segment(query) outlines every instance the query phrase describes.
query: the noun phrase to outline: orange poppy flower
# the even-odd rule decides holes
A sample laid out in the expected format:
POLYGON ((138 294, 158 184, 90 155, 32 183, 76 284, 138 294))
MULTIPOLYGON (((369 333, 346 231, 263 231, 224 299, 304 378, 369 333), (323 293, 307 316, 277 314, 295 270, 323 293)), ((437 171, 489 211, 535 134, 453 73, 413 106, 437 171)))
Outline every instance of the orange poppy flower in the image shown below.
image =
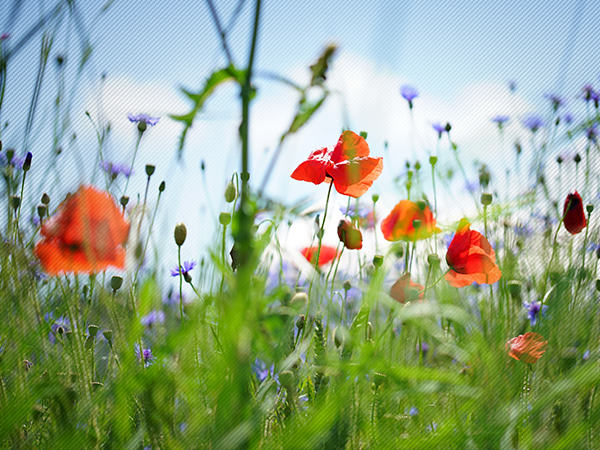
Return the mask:
POLYGON ((415 203, 409 200, 401 200, 394 208, 386 218, 381 223, 381 230, 386 240, 391 241, 400 241, 398 240, 411 241, 425 239, 441 231, 436 225, 436 221, 433 217, 428 205, 424 202, 415 203), (420 220, 420 225, 418 230, 414 229, 414 220, 420 220))
POLYGON ((450 268, 449 272, 444 277, 452 287, 463 287, 473 283, 482 284, 492 284, 498 281, 501 276, 501 271, 495 263, 495 253, 485 236, 476 231, 470 230, 470 224, 464 217, 460 222, 456 233, 448 249, 446 260, 450 268))
POLYGON ((418 298, 421 299, 423 298, 423 294, 424 286, 413 282, 410 277, 410 273, 406 273, 396 281, 390 290, 390 296, 396 300, 401 303, 405 303, 406 299, 416 298, 418 293, 418 298))
POLYGON ((340 240, 344 245, 348 249, 362 249, 362 233, 357 228, 353 226, 351 222, 347 220, 340 220, 337 231, 338 231, 338 236, 340 240))
POLYGON ((382 158, 369 157, 370 151, 365 139, 351 131, 345 131, 340 137, 335 147, 323 148, 314 151, 309 155, 308 159, 299 165, 291 175, 292 179, 320 184, 324 182, 330 183, 333 181, 336 190, 341 194, 357 198, 365 193, 379 176, 383 168, 382 158))
POLYGON ((510 357, 525 363, 534 364, 546 351, 548 343, 540 334, 532 332, 528 332, 523 335, 513 338, 506 343, 506 348, 510 357))
POLYGON ((112 266, 123 269, 125 261, 125 251, 123 247, 128 238, 129 224, 124 220, 118 207, 108 193, 100 191, 91 186, 81 186, 75 194, 68 196, 59 206, 55 215, 42 225, 41 234, 45 238, 36 245, 35 253, 48 275, 57 275, 64 272, 87 273, 100 271, 112 266))
MULTIPOLYGON (((319 255, 319 260, 318 264, 319 266, 327 264, 334 260, 337 255, 336 253, 336 249, 332 247, 326 245, 322 245, 319 255)), ((316 259, 318 251, 318 246, 312 246, 314 247, 305 248, 301 250, 302 255, 312 264, 315 264, 316 259)))
POLYGON ((580 233, 587 225, 581 197, 576 190, 574 193, 567 196, 564 206, 564 217, 563 222, 566 230, 573 235, 580 233))

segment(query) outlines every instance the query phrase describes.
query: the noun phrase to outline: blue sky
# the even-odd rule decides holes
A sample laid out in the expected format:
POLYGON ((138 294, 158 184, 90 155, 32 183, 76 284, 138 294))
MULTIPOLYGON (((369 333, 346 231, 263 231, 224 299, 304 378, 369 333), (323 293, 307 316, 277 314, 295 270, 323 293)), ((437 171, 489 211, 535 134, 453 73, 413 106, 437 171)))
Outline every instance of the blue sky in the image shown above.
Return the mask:
MULTIPOLYGON (((518 120, 529 112, 548 113, 548 102, 542 95, 553 92, 571 98, 567 106, 574 114, 582 108, 576 97, 586 82, 599 86, 600 68, 594 58, 600 53, 600 36, 597 32, 600 1, 470 1, 448 2, 426 0, 409 2, 376 1, 368 2, 263 2, 256 70, 277 72, 301 83, 308 79, 308 68, 328 43, 336 43, 339 49, 328 80, 337 92, 303 130, 288 141, 267 192, 279 200, 291 202, 312 195, 317 205, 324 203, 325 188, 291 181, 288 174, 315 148, 334 144, 344 124, 344 110, 353 131, 367 130, 373 155, 384 156, 384 173, 372 189, 382 194, 381 210, 387 213, 404 195, 393 187, 393 178, 402 173, 404 161, 416 157, 423 162, 438 151, 431 122, 451 120, 454 136, 465 158, 485 160, 492 168, 506 162, 509 144, 524 132, 518 120), (414 127, 398 88, 406 82, 416 86, 422 95, 415 102, 414 127), (490 118, 499 113, 513 117, 502 147, 490 118), (506 85, 510 79, 517 82, 517 92, 511 96, 506 85)), ((59 197, 90 176, 78 173, 81 166, 90 172, 97 147, 86 109, 98 123, 111 123, 112 133, 105 150, 107 157, 124 164, 130 161, 136 130, 125 118, 125 114, 143 112, 163 117, 158 125, 145 134, 129 192, 144 192, 144 164, 156 164, 155 189, 162 178, 168 183, 159 226, 169 237, 174 224, 183 220, 189 225, 189 258, 198 258, 206 244, 212 242, 213 217, 226 208, 222 193, 228 178, 239 168, 239 142, 236 131, 240 120, 239 90, 232 86, 218 90, 189 134, 182 166, 174 157, 181 125, 170 120, 166 114, 188 112, 189 105, 179 92, 180 87, 197 90, 212 70, 226 63, 205 1, 155 2, 114 1, 103 14, 101 2, 83 2, 78 8, 93 50, 90 64, 85 70, 75 93, 69 130, 78 134, 78 144, 64 155, 65 177, 53 188, 59 197), (199 172, 200 160, 206 161, 208 193, 199 172)), ((287 87, 262 79, 255 80, 259 92, 253 105, 251 179, 255 184, 261 179, 266 161, 293 117, 297 94, 287 87)), ((2 134, 3 144, 19 148, 37 68, 40 40, 36 37, 20 55, 9 62, 7 92, 1 119, 11 124, 2 134)), ((50 146, 52 108, 57 82, 55 66, 51 63, 43 86, 32 149, 36 156, 32 177, 42 177, 43 154, 50 146)), ((235 62, 242 68, 246 60, 253 5, 247 0, 228 40, 235 62)), ((68 75, 73 82, 79 43, 72 24, 66 16, 51 55, 68 54, 68 75)), ((54 3, 26 2, 4 46, 5 50, 54 3)), ((227 24, 237 2, 214 0, 223 23, 227 24)), ((0 3, 0 17, 7 19, 12 2, 0 3)), ((460 205, 451 207, 450 219, 467 211, 460 205)), ((174 250, 168 241, 161 250, 171 261, 174 250)), ((30 192, 34 204, 41 193, 30 192)))

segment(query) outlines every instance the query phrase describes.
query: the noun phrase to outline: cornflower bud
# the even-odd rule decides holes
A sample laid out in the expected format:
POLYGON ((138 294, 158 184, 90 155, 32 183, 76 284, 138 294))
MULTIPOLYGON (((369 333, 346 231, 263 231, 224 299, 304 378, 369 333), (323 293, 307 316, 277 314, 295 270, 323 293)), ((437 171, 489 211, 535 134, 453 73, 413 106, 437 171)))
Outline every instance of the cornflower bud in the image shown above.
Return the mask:
POLYGON ((25 158, 22 168, 24 172, 28 172, 30 170, 32 161, 32 153, 30 152, 28 152, 25 158))
POLYGON ((180 222, 181 223, 177 224, 174 230, 174 235, 175 241, 178 246, 182 246, 186 239, 187 235, 187 229, 184 223, 180 222))
POLYGON ((162 193, 165 189, 166 185, 165 187, 165 181, 162 181, 160 185, 159 186, 159 192, 161 192, 162 193))

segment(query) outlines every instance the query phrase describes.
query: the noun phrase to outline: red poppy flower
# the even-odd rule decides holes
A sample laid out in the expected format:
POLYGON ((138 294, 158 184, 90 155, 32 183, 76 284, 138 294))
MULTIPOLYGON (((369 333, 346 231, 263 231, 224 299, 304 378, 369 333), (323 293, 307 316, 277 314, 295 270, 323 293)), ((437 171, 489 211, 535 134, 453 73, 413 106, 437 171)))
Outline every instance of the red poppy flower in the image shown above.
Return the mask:
POLYGON ((422 299, 423 295, 424 286, 413 282, 410 278, 410 273, 406 273, 396 281, 390 290, 390 296, 396 300, 401 303, 405 303, 407 299, 417 298, 422 299))
POLYGON ((340 220, 338 227, 338 236, 341 242, 349 249, 362 249, 362 233, 357 228, 353 226, 351 222, 347 220, 340 220))
POLYGON ((67 197, 59 206, 56 214, 42 226, 41 233, 44 239, 35 246, 35 253, 41 262, 46 274, 55 275, 66 272, 86 273, 97 272, 112 266, 123 269, 125 261, 125 251, 122 246, 128 240, 129 224, 123 218, 119 209, 109 194, 90 186, 81 186, 76 193, 67 197))
POLYGON ((446 260, 450 268, 449 272, 444 277, 452 287, 463 287, 473 283, 482 284, 492 284, 499 280, 501 276, 501 271, 495 263, 495 253, 485 236, 476 231, 470 230, 470 224, 464 217, 460 222, 456 233, 448 249, 446 260))
POLYGON ((567 196, 564 206, 564 217, 563 222, 567 231, 573 235, 580 233, 587 225, 581 197, 576 190, 574 193, 567 196))
POLYGON ((534 364, 546 351, 548 343, 540 334, 532 332, 528 332, 523 335, 513 338, 506 343, 506 348, 510 357, 525 363, 534 364))
POLYGON ((293 179, 310 182, 317 184, 333 182, 337 191, 341 194, 356 198, 364 194, 381 173, 383 166, 382 157, 376 158, 369 157, 370 151, 365 139, 351 131, 345 131, 340 137, 335 147, 323 148, 314 151, 309 155, 308 159, 299 165, 291 175, 293 179))
MULTIPOLYGON (((319 260, 318 264, 319 266, 327 264, 335 259, 336 255, 337 256, 335 248, 326 245, 322 245, 319 255, 319 260)), ((317 256, 318 250, 318 246, 312 246, 314 247, 305 248, 301 250, 302 255, 312 264, 314 264, 317 256)))
POLYGON ((409 200, 401 200, 394 208, 386 218, 381 223, 381 230, 386 240, 391 241, 400 241, 398 240, 411 241, 425 239, 442 231, 436 225, 436 221, 433 217, 428 205, 424 202, 415 203, 409 200), (414 220, 421 221, 417 231, 414 227, 414 220))

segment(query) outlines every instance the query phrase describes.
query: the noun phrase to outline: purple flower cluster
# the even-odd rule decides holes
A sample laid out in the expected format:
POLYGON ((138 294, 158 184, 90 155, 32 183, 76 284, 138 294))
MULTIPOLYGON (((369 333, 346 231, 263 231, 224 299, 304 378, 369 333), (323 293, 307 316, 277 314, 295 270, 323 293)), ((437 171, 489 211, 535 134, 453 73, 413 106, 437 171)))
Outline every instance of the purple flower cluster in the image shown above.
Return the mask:
POLYGON ((544 122, 542 118, 539 116, 535 114, 531 114, 527 116, 522 120, 522 124, 532 132, 534 133, 544 126, 544 122))
POLYGON ((184 261, 183 266, 183 267, 177 265, 172 268, 170 272, 172 277, 178 277, 181 273, 187 281, 187 278, 190 277, 189 272, 193 270, 196 267, 197 263, 193 260, 189 261, 184 261))
POLYGON ((526 308, 528 317, 531 323, 531 326, 534 326, 540 313, 544 316, 546 315, 546 311, 549 306, 545 305, 542 306, 541 302, 532 301, 531 303, 527 302, 523 302, 524 307, 526 308))
POLYGON ((446 130, 444 125, 443 125, 439 122, 437 122, 432 124, 433 129, 438 133, 438 138, 441 139, 442 135, 446 130))
POLYGON ((413 106, 413 103, 412 103, 415 98, 419 96, 419 91, 418 93, 417 89, 410 85, 403 85, 400 89, 400 93, 403 98, 408 101, 409 107, 411 110, 413 106))
POLYGON ((497 124, 499 128, 503 128, 502 127, 505 123, 509 121, 509 116, 505 115, 497 115, 491 119, 492 122, 497 124))
POLYGON ((143 348, 141 352, 140 351, 140 347, 138 343, 135 343, 134 348, 135 346, 135 354, 137 359, 141 362, 143 357, 143 363, 145 367, 147 367, 153 362, 155 358, 152 353, 152 350, 149 348, 143 348))
POLYGON ((145 326, 150 327, 157 324, 163 324, 165 321, 165 313, 159 309, 151 311, 140 319, 141 324, 145 326))
POLYGON ((160 118, 161 117, 152 117, 146 114, 142 114, 134 115, 130 113, 127 116, 130 122, 137 123, 144 123, 147 125, 153 126, 157 124, 159 122, 160 118))
POLYGON ((124 164, 121 164, 108 161, 104 161, 100 163, 100 167, 110 176, 113 181, 122 173, 127 179, 134 173, 131 167, 124 164))

